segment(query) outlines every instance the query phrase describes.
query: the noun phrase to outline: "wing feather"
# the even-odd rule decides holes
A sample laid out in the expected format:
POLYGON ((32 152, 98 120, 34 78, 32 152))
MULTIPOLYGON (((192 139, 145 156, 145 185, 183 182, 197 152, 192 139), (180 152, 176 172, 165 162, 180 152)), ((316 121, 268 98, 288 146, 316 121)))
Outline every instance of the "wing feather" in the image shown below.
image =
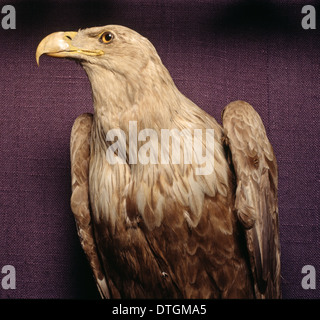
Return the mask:
POLYGON ((105 298, 109 298, 110 296, 104 273, 100 261, 96 245, 91 217, 89 201, 89 189, 88 182, 89 174, 90 148, 90 140, 93 114, 82 114, 76 119, 72 128, 70 144, 71 170, 72 187, 71 204, 71 208, 73 212, 81 245, 91 266, 100 295, 105 298))
POLYGON ((267 137, 264 126, 259 115, 248 103, 241 101, 236 101, 229 104, 224 110, 222 116, 226 139, 226 143, 231 151, 231 158, 237 180, 235 207, 238 217, 245 229, 247 245, 253 275, 255 282, 255 292, 257 298, 280 298, 280 252, 278 218, 278 200, 277 196, 278 182, 277 162, 271 145, 267 137))

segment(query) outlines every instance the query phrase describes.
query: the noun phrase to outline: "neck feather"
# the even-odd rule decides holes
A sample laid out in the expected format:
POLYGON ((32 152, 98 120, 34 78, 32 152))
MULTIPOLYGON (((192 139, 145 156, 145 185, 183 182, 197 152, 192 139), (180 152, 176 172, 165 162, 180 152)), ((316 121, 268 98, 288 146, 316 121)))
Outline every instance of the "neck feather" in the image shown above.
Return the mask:
POLYGON ((150 128, 157 129, 166 128, 171 121, 173 115, 178 113, 181 106, 181 101, 185 98, 176 87, 167 69, 163 66, 150 61, 146 67, 138 72, 129 72, 125 74, 114 72, 97 65, 84 66, 89 78, 92 88, 95 118, 101 122, 101 128, 106 133, 109 129, 120 128, 127 133, 129 121, 138 121, 138 129, 150 128))

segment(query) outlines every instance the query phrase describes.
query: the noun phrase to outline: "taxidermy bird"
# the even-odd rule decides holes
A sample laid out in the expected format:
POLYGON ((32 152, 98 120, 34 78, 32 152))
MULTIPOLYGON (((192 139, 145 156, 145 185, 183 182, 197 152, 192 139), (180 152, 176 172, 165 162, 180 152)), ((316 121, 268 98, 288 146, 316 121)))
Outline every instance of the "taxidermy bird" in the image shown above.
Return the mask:
POLYGON ((60 58, 67 58, 78 61, 87 73, 92 89, 94 113, 81 115, 75 120, 71 134, 71 163, 72 185, 71 208, 74 214, 81 244, 90 264, 101 296, 107 298, 280 298, 280 251, 278 225, 278 178, 276 158, 259 114, 248 103, 241 101, 230 102, 222 112, 222 126, 212 117, 187 98, 178 90, 152 44, 147 39, 131 29, 121 26, 109 25, 80 30, 76 32, 59 32, 51 34, 41 41, 36 52, 37 63, 42 54, 60 58), (170 131, 169 144, 162 151, 161 133, 170 131), (198 161, 203 155, 205 149, 209 155, 206 163, 198 161), (192 133, 191 139, 183 140, 183 132, 192 133), (112 159, 107 156, 109 150, 114 151, 112 159), (195 134, 201 130, 202 138, 195 134))

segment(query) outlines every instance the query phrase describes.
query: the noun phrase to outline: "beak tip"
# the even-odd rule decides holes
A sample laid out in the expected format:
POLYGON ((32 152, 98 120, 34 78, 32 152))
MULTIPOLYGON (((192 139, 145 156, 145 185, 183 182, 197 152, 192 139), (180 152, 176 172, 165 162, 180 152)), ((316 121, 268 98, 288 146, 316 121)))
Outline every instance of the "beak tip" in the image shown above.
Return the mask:
POLYGON ((64 50, 67 45, 64 39, 63 40, 64 32, 56 32, 49 35, 42 39, 38 46, 36 50, 36 60, 38 67, 40 58, 43 54, 48 54, 61 51, 63 48, 64 50))
POLYGON ((36 51, 36 56, 35 54, 36 62, 39 68, 39 62, 41 55, 45 53, 45 51, 43 47, 43 45, 44 44, 40 43, 37 48, 36 51))

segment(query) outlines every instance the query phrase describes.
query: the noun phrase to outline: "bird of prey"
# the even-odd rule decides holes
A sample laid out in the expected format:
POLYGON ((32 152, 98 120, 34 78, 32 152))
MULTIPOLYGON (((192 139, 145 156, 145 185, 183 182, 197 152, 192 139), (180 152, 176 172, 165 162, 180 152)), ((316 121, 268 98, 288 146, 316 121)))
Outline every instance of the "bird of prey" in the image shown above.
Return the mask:
POLYGON ((48 35, 39 43, 36 53, 37 63, 42 54, 79 61, 91 83, 94 108, 94 114, 82 114, 74 121, 70 143, 72 183, 71 209, 74 215, 81 244, 90 264, 101 296, 105 298, 280 298, 280 250, 278 224, 278 172, 276 158, 260 117, 250 104, 243 101, 233 101, 222 111, 222 125, 179 91, 150 41, 127 27, 116 25, 80 29, 78 32, 58 32, 48 35), (162 147, 160 136, 164 132, 169 132, 169 143, 164 151, 154 152, 162 147), (206 163, 196 161, 208 149, 209 170, 199 171, 206 163), (182 132, 193 132, 192 140, 184 139, 182 132), (186 145, 192 153, 192 159, 183 151, 186 145), (114 151, 112 161, 107 156, 110 149, 114 151), (202 140, 194 133, 203 132, 202 140), (125 150, 114 146, 125 145, 125 150), (137 160, 137 153, 144 156, 137 160), (134 128, 139 135, 134 137, 134 128))

